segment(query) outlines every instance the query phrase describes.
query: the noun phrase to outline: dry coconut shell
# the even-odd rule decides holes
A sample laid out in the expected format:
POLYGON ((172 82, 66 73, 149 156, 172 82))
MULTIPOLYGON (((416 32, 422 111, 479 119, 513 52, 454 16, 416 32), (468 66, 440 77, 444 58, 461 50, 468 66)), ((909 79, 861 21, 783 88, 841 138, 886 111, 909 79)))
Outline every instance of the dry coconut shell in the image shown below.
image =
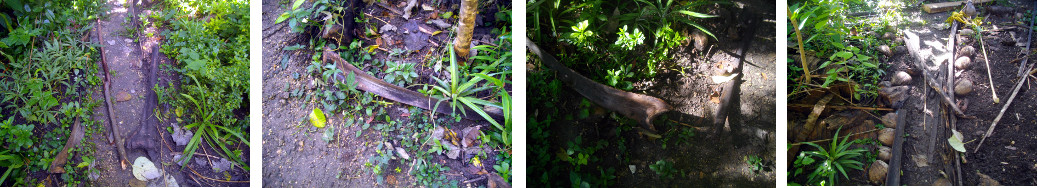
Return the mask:
POLYGON ((963 96, 968 94, 972 91, 973 87, 973 82, 967 79, 962 79, 955 84, 954 90, 956 95, 963 96))
POLYGON ((956 60, 954 64, 955 68, 960 70, 964 70, 968 69, 972 62, 970 58, 966 56, 962 56, 956 60))
POLYGON ((889 46, 885 45, 882 45, 878 47, 878 50, 887 57, 891 57, 893 56, 893 52, 891 48, 889 46))
POLYGON ((971 46, 966 46, 961 48, 957 51, 956 56, 961 57, 972 57, 972 54, 973 56, 975 52, 975 48, 971 46))
POLYGON ((888 164, 885 162, 881 160, 875 160, 871 166, 868 171, 869 177, 870 182, 871 182, 877 185, 881 185, 885 183, 886 176, 888 171, 888 164))
POLYGON ((877 158, 881 160, 887 161, 891 159, 892 154, 891 153, 891 149, 890 147, 882 146, 878 146, 878 154, 877 158))
POLYGON ((886 128, 881 130, 880 131, 878 140, 884 145, 887 146, 893 145, 892 144, 895 138, 895 129, 891 128, 886 128))
POLYGON ((892 78, 891 83, 896 86, 898 86, 907 84, 911 83, 912 79, 911 75, 908 73, 903 71, 899 71, 895 73, 895 74, 892 78))

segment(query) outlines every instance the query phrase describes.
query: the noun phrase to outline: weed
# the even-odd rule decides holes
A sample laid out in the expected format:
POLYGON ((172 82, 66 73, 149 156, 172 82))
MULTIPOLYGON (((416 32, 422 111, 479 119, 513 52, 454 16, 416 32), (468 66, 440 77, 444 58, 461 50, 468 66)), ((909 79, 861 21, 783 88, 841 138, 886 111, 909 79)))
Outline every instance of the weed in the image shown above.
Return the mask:
POLYGON ((796 158, 794 171, 790 177, 801 175, 804 168, 814 169, 814 171, 808 174, 807 185, 835 185, 837 175, 841 174, 848 179, 845 169, 852 169, 863 170, 863 165, 858 158, 867 150, 863 149, 850 149, 851 144, 847 144, 849 134, 840 141, 838 134, 838 129, 830 145, 827 149, 819 145, 805 141, 804 144, 814 147, 818 151, 804 151, 796 158))

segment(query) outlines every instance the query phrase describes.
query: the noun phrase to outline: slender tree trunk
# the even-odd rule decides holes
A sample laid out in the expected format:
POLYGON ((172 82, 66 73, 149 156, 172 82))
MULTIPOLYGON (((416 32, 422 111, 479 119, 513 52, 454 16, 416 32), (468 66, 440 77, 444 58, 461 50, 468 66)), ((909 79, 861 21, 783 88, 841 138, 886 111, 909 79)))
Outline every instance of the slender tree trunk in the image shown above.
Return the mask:
POLYGON ((457 37, 455 40, 453 45, 456 53, 461 60, 461 65, 464 65, 469 56, 470 49, 475 21, 476 16, 478 13, 478 0, 462 0, 459 16, 457 31, 457 37))

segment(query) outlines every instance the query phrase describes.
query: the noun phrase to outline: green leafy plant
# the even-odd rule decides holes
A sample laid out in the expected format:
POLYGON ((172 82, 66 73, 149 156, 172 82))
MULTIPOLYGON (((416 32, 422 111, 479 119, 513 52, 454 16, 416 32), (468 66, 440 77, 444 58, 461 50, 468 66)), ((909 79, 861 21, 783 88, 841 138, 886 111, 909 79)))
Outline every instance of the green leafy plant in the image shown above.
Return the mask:
MULTIPOLYGON (((292 4, 291 9, 279 15, 275 22, 276 23, 281 23, 287 20, 292 32, 301 32, 309 25, 317 25, 311 18, 312 16, 325 15, 330 16, 334 14, 327 10, 333 8, 329 4, 329 0, 315 0, 310 8, 305 8, 300 6, 307 0, 295 0, 292 4)), ((341 7, 337 8, 341 11, 341 7)))
POLYGON ((499 105, 473 96, 474 93, 490 89, 490 87, 477 87, 478 84, 485 79, 482 77, 474 77, 462 83, 459 83, 463 77, 461 77, 457 60, 452 47, 448 45, 450 57, 450 65, 448 69, 450 76, 450 80, 446 81, 433 77, 439 84, 431 86, 443 95, 443 98, 439 100, 433 110, 434 111, 439 108, 439 102, 449 100, 449 107, 455 111, 461 111, 463 115, 467 115, 463 108, 467 107, 471 109, 479 115, 485 118, 495 126, 502 126, 492 118, 479 106, 475 104, 503 108, 499 105))
POLYGON ((757 173, 763 170, 763 162, 761 158, 755 155, 748 155, 743 157, 743 161, 745 161, 747 165, 749 165, 751 171, 752 171, 757 173))
POLYGON ((665 179, 672 178, 675 174, 676 176, 677 170, 673 167, 673 163, 669 162, 665 160, 659 160, 654 164, 650 164, 649 167, 651 170, 661 177, 665 179))
POLYGON ((840 127, 827 149, 826 148, 811 142, 804 142, 803 144, 814 147, 817 151, 804 151, 797 158, 795 164, 796 167, 793 176, 801 174, 804 168, 815 169, 808 176, 808 184, 813 185, 835 185, 838 174, 842 174, 845 178, 849 178, 846 173, 846 169, 852 169, 863 170, 859 157, 867 150, 863 149, 850 149, 852 144, 847 144, 849 134, 840 141, 838 134, 842 128, 840 127))
POLYGON ((392 84, 400 86, 404 86, 414 81, 418 76, 414 69, 414 64, 401 62, 387 61, 388 68, 386 70, 385 81, 392 84))

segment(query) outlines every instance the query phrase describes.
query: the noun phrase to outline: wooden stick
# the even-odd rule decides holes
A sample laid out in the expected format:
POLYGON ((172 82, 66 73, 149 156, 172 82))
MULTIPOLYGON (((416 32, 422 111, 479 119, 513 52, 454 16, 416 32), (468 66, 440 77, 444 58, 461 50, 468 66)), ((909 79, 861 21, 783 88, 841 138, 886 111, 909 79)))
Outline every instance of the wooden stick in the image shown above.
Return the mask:
POLYGON ((793 26, 793 28, 796 34, 798 45, 801 63, 804 73, 803 77, 801 77, 801 82, 805 84, 805 83, 809 83, 810 78, 809 68, 806 63, 805 52, 803 47, 803 43, 802 36, 799 31, 797 21, 791 17, 792 13, 788 5, 786 9, 790 20, 793 26))
MULTIPOLYGON (((121 159, 122 169, 125 170, 128 159, 125 154, 124 144, 124 140, 121 134, 121 130, 115 122, 113 117, 115 114, 113 110, 113 105, 110 99, 111 98, 110 89, 110 77, 106 59, 103 45, 97 47, 100 49, 102 61, 101 62, 104 70, 105 78, 103 82, 104 86, 104 94, 106 106, 108 113, 108 121, 111 128, 111 133, 115 139, 116 145, 117 150, 121 159)), ((99 42, 104 42, 101 34, 98 28, 97 33, 99 42)), ((96 20, 98 26, 100 26, 99 20, 96 20)))
MULTIPOLYGON (((796 146, 801 145, 805 143, 816 143, 834 140, 832 138, 828 138, 828 139, 817 140, 813 141, 804 142, 794 143, 790 145, 792 146, 796 146)), ((865 134, 881 130, 881 129, 876 128, 874 129, 862 132, 860 132, 844 136, 840 136, 843 137, 850 137, 858 135, 865 134)))
MULTIPOLYGON (((986 132, 982 138, 980 143, 979 143, 974 151, 975 154, 979 149, 982 145, 987 137, 991 135, 994 129, 999 121, 1003 116, 1021 87, 1023 82, 1027 78, 1021 76, 1016 85, 1011 96, 999 113, 999 114, 993 121, 991 125, 986 132)), ((1033 65, 1028 67, 1033 71, 1033 65)))
POLYGON ((978 26, 975 26, 976 30, 976 37, 980 39, 981 45, 981 49, 983 53, 984 58, 984 62, 986 66, 988 74, 988 79, 990 83, 993 99, 995 103, 999 103, 1000 100, 997 95, 992 81, 992 77, 990 69, 989 62, 985 48, 985 43, 982 36, 981 37, 982 29, 982 28, 978 26))
MULTIPOLYGON (((891 108, 874 107, 870 107, 848 106, 840 106, 828 105, 827 108, 831 108, 835 110, 855 109, 864 110, 870 110, 887 111, 891 111, 895 110, 891 108)), ((798 108, 813 108, 814 105, 806 104, 790 104, 787 106, 791 107, 798 108)))

